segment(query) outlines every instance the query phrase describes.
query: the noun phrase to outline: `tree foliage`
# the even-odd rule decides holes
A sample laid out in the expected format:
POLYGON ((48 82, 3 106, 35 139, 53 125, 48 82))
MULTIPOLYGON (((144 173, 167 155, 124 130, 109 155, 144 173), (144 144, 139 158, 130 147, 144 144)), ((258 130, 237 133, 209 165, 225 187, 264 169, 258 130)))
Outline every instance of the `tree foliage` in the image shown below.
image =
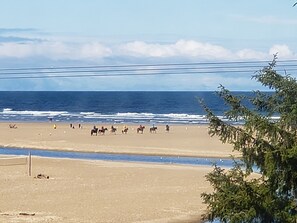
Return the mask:
POLYGON ((283 223, 296 221, 297 217, 296 207, 297 183, 297 81, 289 75, 280 75, 275 71, 276 57, 271 63, 252 77, 273 92, 270 93, 255 91, 252 97, 236 96, 222 86, 218 93, 229 108, 225 115, 230 121, 244 119, 244 124, 240 126, 233 125, 232 122, 225 122, 220 119, 206 106, 202 103, 210 121, 209 134, 218 136, 222 142, 232 144, 235 151, 241 152, 241 162, 235 163, 233 168, 228 171, 216 166, 212 172, 207 175, 207 179, 214 188, 212 193, 203 193, 202 198, 208 206, 208 211, 205 217, 209 220, 219 219, 223 222, 237 223, 242 222, 278 222, 283 223), (256 165, 261 176, 255 179, 250 177, 256 165), (248 107, 244 102, 248 100, 253 106, 248 107), (276 115, 280 119, 273 119, 276 115))

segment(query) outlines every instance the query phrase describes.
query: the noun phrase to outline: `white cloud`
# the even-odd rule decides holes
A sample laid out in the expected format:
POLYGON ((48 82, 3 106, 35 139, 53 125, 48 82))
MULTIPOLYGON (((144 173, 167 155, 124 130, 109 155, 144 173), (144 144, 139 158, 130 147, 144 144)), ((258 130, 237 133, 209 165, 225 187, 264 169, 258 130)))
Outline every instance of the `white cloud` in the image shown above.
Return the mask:
POLYGON ((0 43, 0 58, 15 58, 38 57, 43 57, 55 60, 66 59, 96 59, 106 57, 111 55, 112 53, 111 49, 102 45, 98 43, 91 43, 76 45, 78 44, 68 44, 61 42, 29 42, 23 43, 9 42, 0 43))
MULTIPOLYGON (((81 55, 79 55, 83 58, 89 59, 100 58, 110 56, 112 55, 112 51, 110 48, 106 47, 99 43, 89 43, 91 44, 86 44, 82 45, 81 49, 80 50, 81 55)), ((78 55, 77 55, 78 57, 80 56, 78 55)))
POLYGON ((189 41, 183 40, 179 40, 175 45, 175 47, 181 55, 188 56, 197 57, 207 59, 225 58, 229 58, 232 57, 232 52, 220 46, 207 43, 203 43, 191 40, 189 41))
POLYGON ((234 52, 228 49, 218 45, 190 40, 180 40, 173 44, 152 44, 144 42, 137 41, 124 44, 120 46, 118 51, 120 52, 121 56, 130 56, 146 58, 152 57, 150 58, 182 57, 186 59, 216 60, 268 60, 272 59, 272 55, 278 52, 279 58, 288 59, 288 58, 295 59, 297 58, 297 55, 292 52, 287 45, 275 45, 270 48, 267 52, 256 51, 252 49, 244 49, 234 52))
POLYGON ((146 59, 161 59, 182 58, 183 61, 190 60, 254 60, 267 60, 271 59, 273 54, 278 53, 279 58, 284 59, 296 59, 297 55, 286 45, 274 45, 266 52, 257 51, 250 49, 244 49, 236 51, 232 51, 222 46, 209 43, 200 42, 192 40, 181 40, 170 44, 148 43, 140 41, 130 42, 121 45, 109 46, 104 45, 98 42, 80 43, 70 43, 59 41, 4 42, 0 44, 0 58, 22 58, 37 57, 48 58, 52 60, 71 60, 73 59, 85 61, 93 61, 104 58, 111 58, 124 59, 127 57, 134 58, 138 61, 142 60, 144 63, 146 59))
POLYGON ((29 56, 31 51, 32 51, 32 46, 28 45, 28 44, 10 43, 2 43, 0 46, 0 59, 1 57, 3 58, 8 57, 21 58, 29 56))
POLYGON ((278 57, 284 59, 286 59, 297 58, 297 55, 292 52, 287 45, 275 45, 270 49, 269 54, 272 55, 277 54, 278 57))
POLYGON ((268 59, 266 58, 270 55, 267 55, 267 53, 262 52, 249 49, 245 49, 241 50, 240 49, 237 53, 236 51, 236 56, 240 59, 244 60, 249 59, 263 60, 268 59))
POLYGON ((151 44, 139 41, 131 42, 119 46, 119 49, 122 55, 136 56, 147 57, 157 57, 161 58, 168 57, 188 57, 188 58, 192 57, 204 59, 213 59, 232 58, 232 53, 228 50, 220 46, 207 43, 203 43, 191 40, 187 41, 188 40, 180 40, 173 44, 151 44))
POLYGON ((176 55, 176 50, 172 46, 171 44, 167 45, 155 44, 150 44, 140 41, 136 41, 134 42, 130 42, 119 46, 119 52, 123 55, 133 56, 152 57, 171 57, 176 55))

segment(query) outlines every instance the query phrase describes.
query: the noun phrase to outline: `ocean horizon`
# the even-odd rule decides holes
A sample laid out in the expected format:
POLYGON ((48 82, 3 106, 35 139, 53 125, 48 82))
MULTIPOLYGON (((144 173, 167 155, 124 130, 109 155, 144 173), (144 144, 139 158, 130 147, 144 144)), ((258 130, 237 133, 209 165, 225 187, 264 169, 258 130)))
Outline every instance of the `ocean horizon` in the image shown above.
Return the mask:
MULTIPOLYGON (((46 122, 51 121, 60 122, 83 123, 133 123, 156 124, 208 124, 205 112, 199 103, 199 99, 202 99, 209 108, 220 118, 224 119, 224 113, 227 108, 222 99, 213 91, 0 91, 0 121, 5 122, 46 122)), ((254 92, 237 92, 233 93, 247 96, 251 96, 254 92)))

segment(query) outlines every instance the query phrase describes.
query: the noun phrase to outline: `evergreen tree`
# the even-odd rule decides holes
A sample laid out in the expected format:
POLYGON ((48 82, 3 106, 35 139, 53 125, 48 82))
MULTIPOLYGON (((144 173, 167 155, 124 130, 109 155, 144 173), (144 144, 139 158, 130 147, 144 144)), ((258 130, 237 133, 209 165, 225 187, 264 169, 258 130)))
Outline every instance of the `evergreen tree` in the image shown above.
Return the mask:
POLYGON ((220 119, 203 103, 202 104, 210 121, 209 134, 218 136, 222 142, 232 144, 235 151, 239 151, 241 155, 241 161, 234 162, 232 170, 225 170, 217 166, 206 177, 214 189, 212 193, 203 193, 202 198, 208 206, 207 214, 203 217, 209 220, 218 219, 222 222, 238 223, 243 222, 255 222, 276 223, 297 222, 296 201, 297 189, 297 80, 288 75, 280 75, 275 71, 276 55, 273 61, 252 77, 273 92, 268 93, 257 91, 251 97, 237 96, 222 86, 218 93, 229 108, 225 115, 230 121, 244 120, 244 124, 240 126, 234 125, 229 121, 225 122, 220 119), (260 177, 250 177, 254 166, 258 167, 260 177), (248 100, 252 106, 246 106, 248 100), (277 120, 271 117, 278 116, 277 120))

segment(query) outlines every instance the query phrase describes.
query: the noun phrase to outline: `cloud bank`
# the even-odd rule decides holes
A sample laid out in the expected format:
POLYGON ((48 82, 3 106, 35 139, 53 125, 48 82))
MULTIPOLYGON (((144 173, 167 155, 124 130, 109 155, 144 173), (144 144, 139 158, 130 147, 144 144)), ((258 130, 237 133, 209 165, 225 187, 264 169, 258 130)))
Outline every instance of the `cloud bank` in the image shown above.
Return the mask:
POLYGON ((151 43, 140 41, 129 42, 112 46, 103 44, 99 42, 77 43, 70 43, 59 41, 36 41, 0 42, 0 59, 7 58, 20 58, 40 57, 47 58, 51 60, 73 60, 94 61, 105 58, 126 58, 124 57, 143 59, 159 59, 182 58, 185 60, 230 60, 264 60, 271 59, 273 54, 277 53, 279 58, 284 59, 297 59, 297 54, 290 49, 288 45, 274 45, 266 52, 258 51, 251 49, 242 49, 237 51, 233 51, 219 45, 191 40, 179 40, 174 43, 167 44, 151 43))

